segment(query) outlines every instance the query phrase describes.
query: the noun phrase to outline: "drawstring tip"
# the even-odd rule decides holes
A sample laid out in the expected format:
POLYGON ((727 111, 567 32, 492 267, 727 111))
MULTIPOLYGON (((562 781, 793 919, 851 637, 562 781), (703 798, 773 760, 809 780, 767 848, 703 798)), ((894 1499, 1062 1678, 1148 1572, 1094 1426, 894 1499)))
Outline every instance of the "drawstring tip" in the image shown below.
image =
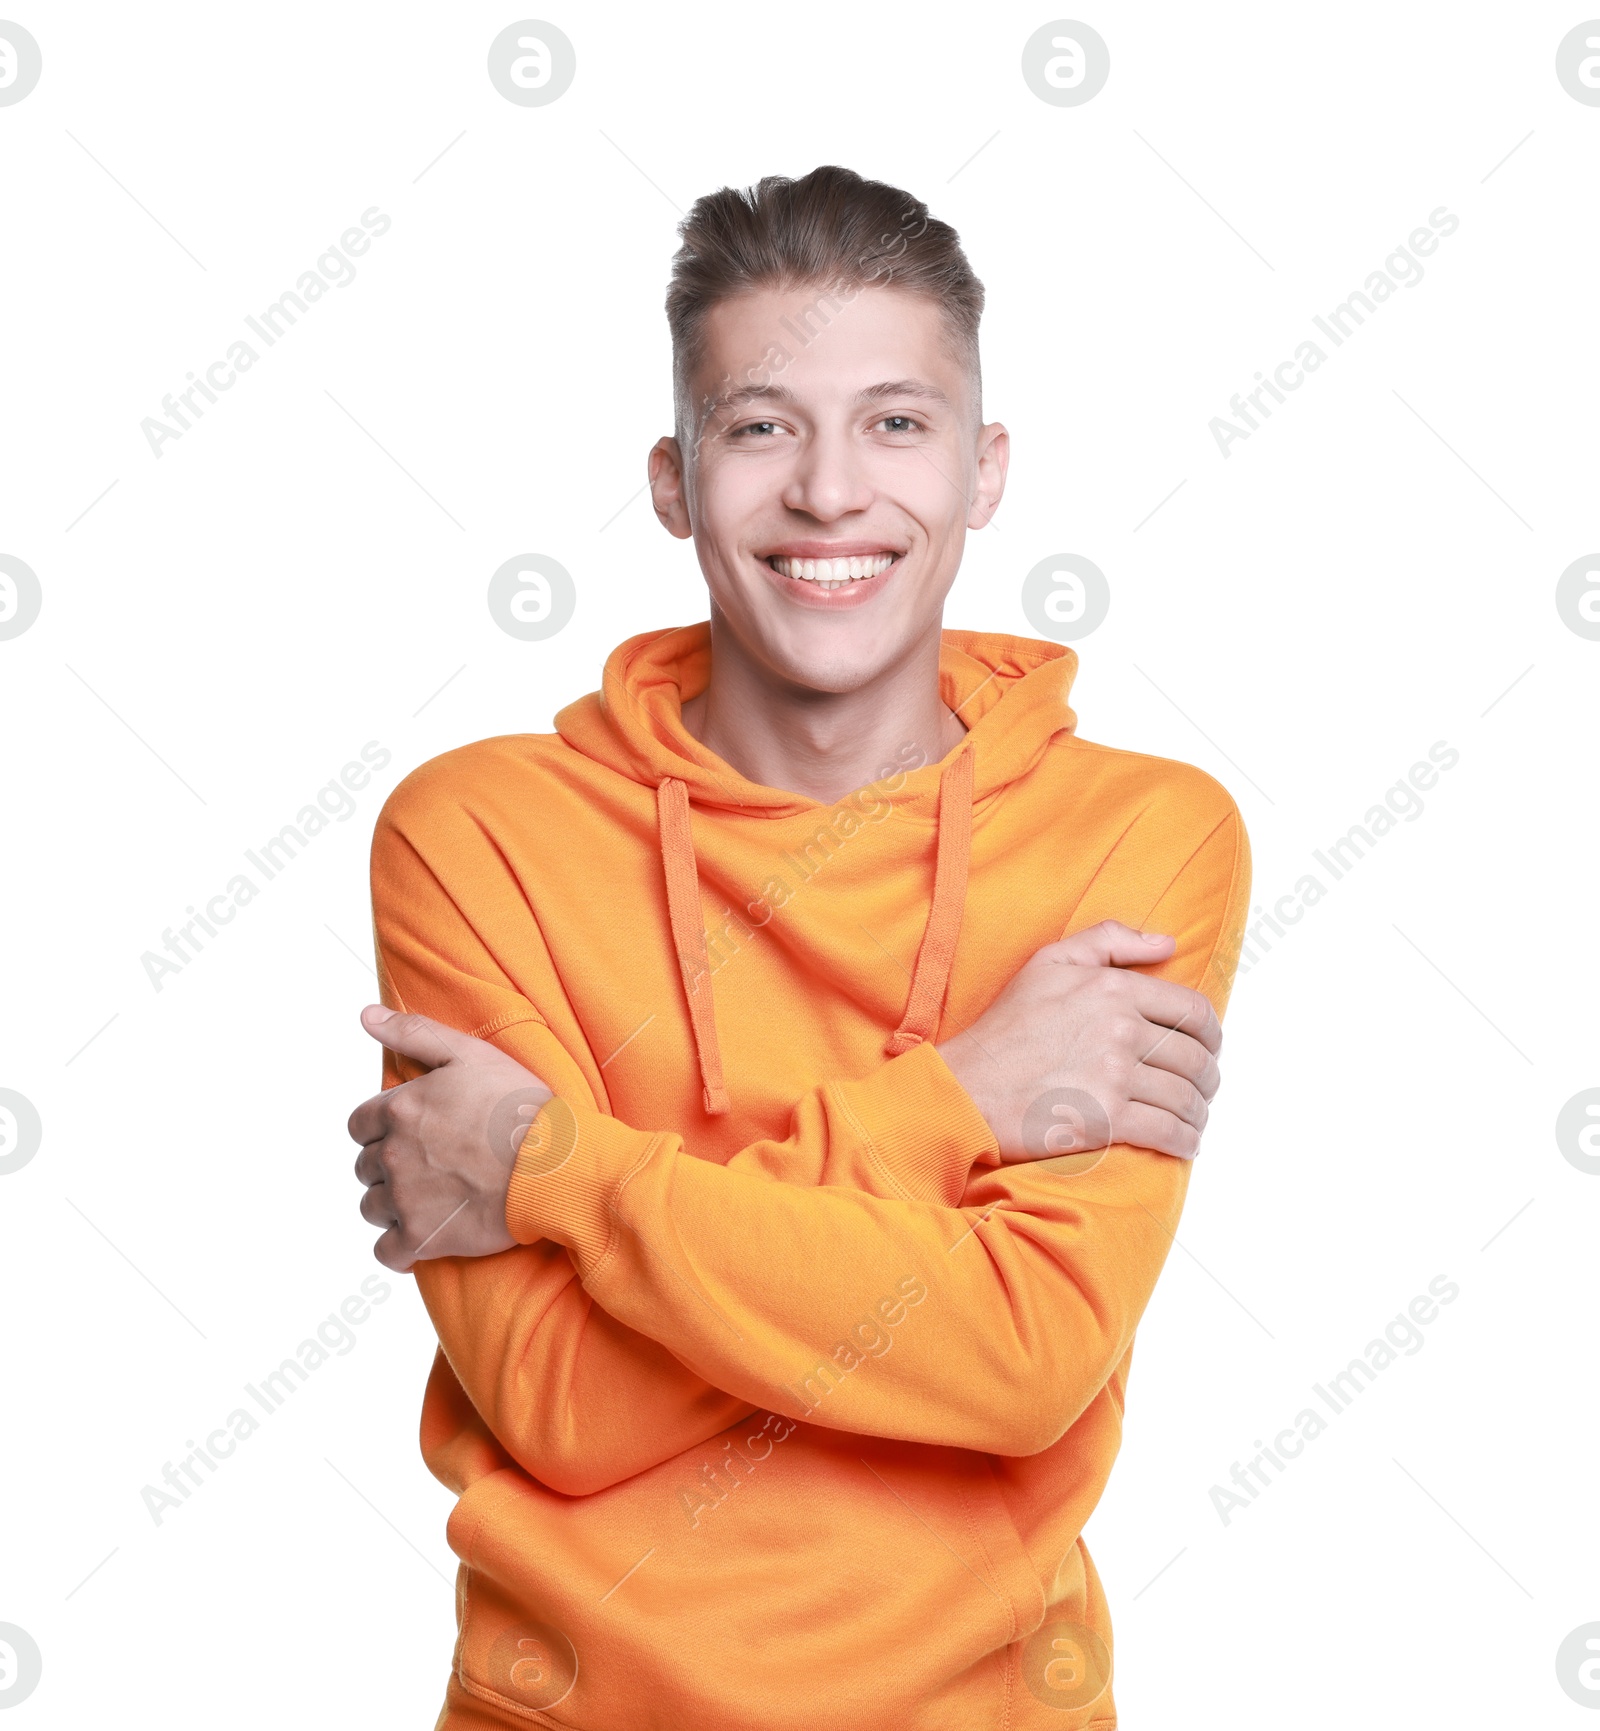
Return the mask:
POLYGON ((886 1055, 891 1057, 900 1055, 923 1043, 923 1035, 901 1028, 894 1033, 887 1042, 885 1048, 886 1055))
POLYGON ((726 1115, 730 1108, 729 1096, 725 1088, 705 1086, 703 1090, 703 1097, 705 1110, 708 1116, 726 1115))

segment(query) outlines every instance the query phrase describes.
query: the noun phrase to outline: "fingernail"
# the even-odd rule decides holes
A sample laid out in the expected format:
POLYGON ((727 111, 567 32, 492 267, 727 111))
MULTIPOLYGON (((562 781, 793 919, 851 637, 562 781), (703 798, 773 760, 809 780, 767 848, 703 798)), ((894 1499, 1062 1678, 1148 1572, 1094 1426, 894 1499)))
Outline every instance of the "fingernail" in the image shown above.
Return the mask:
POLYGON ((1140 936, 1148 943, 1155 944, 1159 944, 1165 941, 1166 934, 1155 933, 1146 931, 1141 931, 1140 936))
POLYGON ((391 1018, 395 1012, 386 1006, 378 1005, 371 1005, 364 1010, 363 1015, 381 1024, 391 1018))

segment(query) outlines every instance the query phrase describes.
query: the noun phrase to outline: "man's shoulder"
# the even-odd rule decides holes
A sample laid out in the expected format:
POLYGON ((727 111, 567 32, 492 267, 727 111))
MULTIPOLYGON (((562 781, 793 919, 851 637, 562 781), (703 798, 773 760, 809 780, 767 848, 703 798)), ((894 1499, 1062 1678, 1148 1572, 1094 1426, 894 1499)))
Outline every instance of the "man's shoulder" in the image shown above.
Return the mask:
MULTIPOLYGON (((1251 845, 1243 819, 1230 792, 1217 778, 1188 762, 1105 746, 1068 735, 1062 752, 1083 847, 1087 850, 1091 881, 1073 919, 1077 929, 1107 917, 1175 933, 1183 943, 1209 931, 1213 943, 1222 941, 1216 934, 1241 922, 1251 880, 1251 845)), ((1225 982, 1214 999, 1219 1011, 1226 1002, 1225 982)))
POLYGON ((560 760, 571 751, 556 733, 516 733, 489 737, 446 750, 414 767, 392 788, 375 821, 379 833, 399 832, 414 842, 468 825, 508 799, 525 799, 536 792, 537 784, 553 775, 560 760))
POLYGON ((1229 790, 1208 772, 1188 762, 1105 745, 1073 734, 1061 734, 1056 739, 1075 780, 1096 803, 1125 800, 1143 829, 1157 828, 1202 837, 1224 823, 1236 824, 1242 833, 1243 819, 1229 790))

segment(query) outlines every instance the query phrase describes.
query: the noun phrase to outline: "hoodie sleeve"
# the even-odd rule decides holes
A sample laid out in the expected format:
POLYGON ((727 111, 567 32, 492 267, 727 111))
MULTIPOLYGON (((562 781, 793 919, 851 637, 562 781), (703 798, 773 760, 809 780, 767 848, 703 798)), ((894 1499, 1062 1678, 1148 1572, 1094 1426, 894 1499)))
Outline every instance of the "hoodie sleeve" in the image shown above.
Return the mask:
MULTIPOLYGON (((1074 1423, 1123 1358, 1164 1264, 1187 1191, 1192 1163, 1121 1143, 1093 1156, 978 1167, 956 1206, 936 1199, 781 1183, 737 1160, 726 1168, 692 1157, 677 1134, 636 1130, 557 1090, 523 1142, 511 1183, 506 1217, 517 1239, 565 1244, 589 1294, 608 1315, 658 1342, 712 1386, 785 1416, 856 1433, 1021 1457, 1044 1450, 1074 1423)), ((1239 953, 1249 897, 1249 850, 1243 823, 1232 803, 1139 922, 1176 935, 1175 955, 1149 971, 1199 989, 1224 1014, 1239 953)), ((988 1128, 930 1044, 892 1059, 866 1079, 824 1086, 815 1104, 827 1143, 893 1149, 905 1128, 947 1111, 972 1156, 995 1150, 988 1128), (952 1087, 984 1132, 962 1118, 952 1087)))
MULTIPOLYGON (((726 1392, 678 1359, 669 1344, 603 1308, 584 1287, 568 1249, 524 1223, 519 1247, 492 1257, 424 1260, 413 1271, 451 1374, 512 1458, 539 1481, 570 1496, 606 1488, 709 1439, 757 1409, 749 1397, 726 1392)), ((373 840, 371 886, 380 1000, 395 1010, 420 1013, 494 1044, 538 1076, 565 1105, 605 1124, 583 1069, 504 972, 472 924, 398 826, 381 815, 373 840)), ((846 1187, 889 1197, 958 1200, 988 1127, 947 1070, 942 1090, 896 1115, 889 1090, 871 1079, 854 1085, 868 1100, 881 1097, 876 1134, 871 1140, 837 1116, 818 1087, 797 1102, 787 1140, 752 1143, 728 1163, 755 1183, 846 1187)), ((384 1048, 382 1074, 385 1089, 425 1072, 384 1048)))

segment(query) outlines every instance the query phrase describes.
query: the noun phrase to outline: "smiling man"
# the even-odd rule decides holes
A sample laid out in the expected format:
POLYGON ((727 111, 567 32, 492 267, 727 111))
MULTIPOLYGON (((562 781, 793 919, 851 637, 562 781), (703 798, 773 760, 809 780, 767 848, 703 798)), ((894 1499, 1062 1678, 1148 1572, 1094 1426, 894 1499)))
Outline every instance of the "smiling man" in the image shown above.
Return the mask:
POLYGON ((1113 1725, 1110 1614, 1081 1532, 1115 1460, 1134 1334, 1171 1244, 1218 1074, 1220 1031, 1249 898, 1248 841, 1230 796, 1196 768, 1082 741, 1067 699, 1077 656, 1050 641, 941 627, 967 533, 990 522, 1004 491, 1009 436, 982 420, 977 336, 984 296, 953 231, 903 191, 833 168, 702 197, 684 222, 669 295, 677 426, 649 454, 653 507, 672 535, 692 539, 711 597, 708 621, 629 637, 608 657, 601 689, 561 710, 554 733, 498 737, 443 754, 410 773, 385 803, 373 840, 372 887, 382 1002, 362 1018, 384 1050, 383 1089, 349 1118, 379 1261, 414 1273, 440 1343, 423 1404, 426 1464, 455 1494, 458 1635, 440 1731, 538 1724, 601 1731, 920 1731, 1113 1725))

